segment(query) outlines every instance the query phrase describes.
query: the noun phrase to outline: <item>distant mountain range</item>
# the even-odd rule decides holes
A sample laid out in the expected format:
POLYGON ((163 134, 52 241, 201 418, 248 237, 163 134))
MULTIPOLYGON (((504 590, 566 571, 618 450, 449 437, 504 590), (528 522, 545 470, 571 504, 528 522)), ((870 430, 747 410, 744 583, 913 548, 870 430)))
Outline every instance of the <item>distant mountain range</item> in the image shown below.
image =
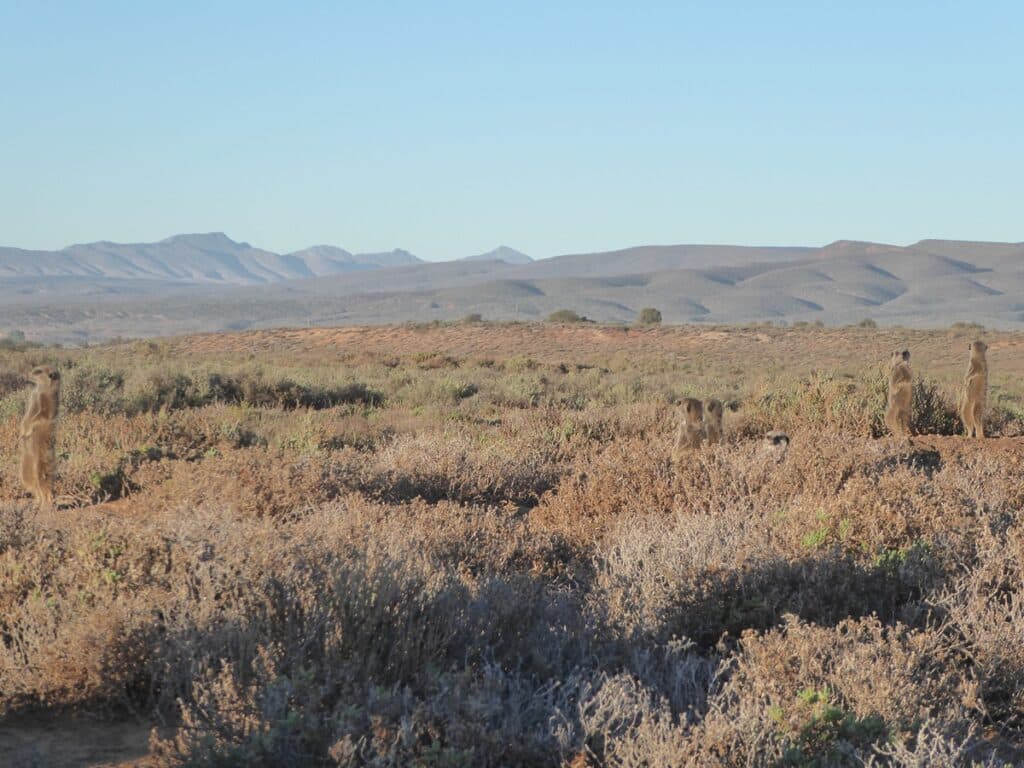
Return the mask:
POLYGON ((70 246, 59 251, 34 251, 0 247, 0 277, 75 277, 236 284, 258 284, 422 263, 421 259, 400 248, 390 252, 354 254, 335 246, 321 245, 288 254, 279 254, 253 247, 246 242, 235 242, 222 233, 176 235, 156 243, 125 244, 102 242, 70 246))
POLYGON ((402 250, 379 253, 353 253, 328 244, 280 255, 214 233, 175 236, 153 244, 92 243, 50 252, 0 247, 0 330, 21 329, 32 338, 70 342, 96 340, 115 335, 143 336, 286 325, 373 323, 456 319, 475 312, 489 319, 541 320, 556 309, 569 308, 599 321, 632 322, 642 307, 658 307, 666 322, 819 321, 842 325, 869 317, 880 323, 942 327, 958 320, 1024 329, 1024 243, 924 240, 909 246, 841 240, 823 247, 748 247, 721 245, 644 246, 598 253, 572 254, 537 260, 507 246, 454 261, 430 263, 402 250))
POLYGON ((473 256, 465 257, 462 261, 499 261, 509 264, 525 264, 530 263, 534 260, 529 256, 521 252, 506 246, 501 246, 491 251, 473 256))

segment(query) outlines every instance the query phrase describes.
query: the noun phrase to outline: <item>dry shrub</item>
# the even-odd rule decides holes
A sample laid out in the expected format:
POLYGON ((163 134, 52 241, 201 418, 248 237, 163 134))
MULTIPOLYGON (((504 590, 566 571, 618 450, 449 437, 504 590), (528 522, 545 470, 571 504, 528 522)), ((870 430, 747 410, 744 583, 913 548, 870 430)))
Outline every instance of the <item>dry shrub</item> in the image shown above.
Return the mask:
MULTIPOLYGON (((71 403, 61 422, 59 492, 79 505, 50 514, 13 501, 0 506, 0 710, 142 711, 172 726, 153 740, 160 765, 374 765, 775 766, 1020 764, 1024 727, 1021 588, 1024 566, 1019 516, 1024 501, 1023 451, 1009 440, 964 441, 956 438, 877 439, 885 382, 875 369, 851 378, 822 373, 797 384, 778 379, 755 395, 734 385, 745 363, 737 357, 725 368, 700 354, 685 362, 624 355, 567 359, 564 341, 535 358, 529 346, 514 347, 520 357, 413 346, 354 352, 340 362, 293 332, 283 353, 258 333, 260 369, 243 356, 181 360, 174 344, 66 353, 71 403), (684 392, 745 403, 727 422, 727 440, 674 467, 669 458, 675 403, 684 392), (769 426, 789 429, 793 443, 782 462, 762 450, 757 438, 769 426), (383 396, 333 399, 356 379, 383 396), (494 363, 456 369, 454 362, 486 356, 494 363)), ((0 481, 6 498, 17 497, 17 428, 23 393, 0 400, 0 481)), ((948 431, 949 398, 930 382, 920 381, 918 427, 948 431)))
POLYGON ((9 395, 27 387, 28 383, 24 375, 14 370, 7 368, 0 368, 0 399, 6 398, 9 395))
POLYGON ((841 622, 833 628, 813 626, 791 619, 784 628, 760 636, 745 636, 728 681, 712 699, 708 713, 688 739, 694 764, 713 766, 760 765, 859 765, 891 742, 913 740, 922 723, 941 713, 945 735, 963 737, 969 733, 976 682, 958 670, 957 658, 940 634, 907 630, 898 624, 888 628, 876 619, 841 622))
MULTIPOLYGON (((543 726, 556 689, 488 664, 487 657, 520 658, 537 672, 561 673, 547 657, 561 655, 561 642, 551 636, 550 623, 575 624, 570 614, 529 579, 462 574, 448 566, 437 567, 415 550, 413 529, 393 538, 367 540, 363 549, 336 546, 333 531, 350 533, 348 508, 316 516, 315 526, 300 520, 289 541, 273 545, 273 565, 241 567, 248 583, 235 587, 214 576, 191 581, 199 595, 181 594, 165 611, 167 635, 154 654, 163 664, 160 676, 183 703, 184 728, 157 748, 168 762, 220 760, 264 765, 305 764, 355 747, 385 764, 406 764, 436 753, 478 764, 494 763, 515 732, 529 765, 554 748, 553 739, 543 726), (390 558, 395 538, 409 542, 400 547, 401 562, 390 558), (236 651, 225 660, 224 645, 236 651)), ((234 549, 221 549, 206 561, 219 572, 225 559, 241 565, 234 549)), ((266 528, 246 526, 249 537, 271 535, 266 528)))
POLYGON ((600 548, 594 598, 607 614, 607 621, 628 636, 653 638, 663 642, 678 636, 690 637, 707 647, 750 628, 768 629, 789 612, 826 625, 850 616, 874 614, 896 619, 918 583, 934 577, 932 564, 925 557, 901 570, 886 561, 861 563, 851 556, 835 550, 792 555, 774 539, 772 520, 740 509, 730 514, 713 515, 678 513, 669 525, 652 518, 626 518, 600 548))
POLYGON ((33 702, 61 706, 84 703, 125 703, 146 682, 147 641, 153 616, 152 596, 142 592, 156 574, 164 572, 168 563, 165 543, 125 527, 102 524, 62 526, 51 513, 18 513, 21 527, 18 538, 0 552, 0 571, 9 577, 0 596, 0 632, 5 640, 0 649, 1 711, 33 702))
MULTIPOLYGON (((279 516, 314 507, 337 496, 346 485, 346 466, 339 462, 331 462, 321 456, 300 455, 293 452, 251 449, 211 455, 199 462, 162 463, 143 467, 135 476, 138 482, 152 488, 152 496, 168 508, 205 506, 224 509, 247 516, 279 516)), ((146 502, 154 506, 154 499, 146 502)))
POLYGON ((673 507, 674 491, 667 449, 652 447, 646 440, 626 439, 614 443, 589 461, 580 462, 574 470, 563 477, 555 490, 544 496, 540 504, 530 515, 539 528, 553 531, 573 541, 589 543, 601 537, 609 527, 624 516, 628 517, 630 513, 663 513, 673 507))
POLYGON ((1001 530, 997 520, 997 530, 982 530, 979 536, 976 565, 961 575, 937 597, 935 602, 945 616, 949 633, 966 644, 980 681, 978 694, 989 718, 1018 733, 1024 732, 1024 642, 1024 599, 1020 590, 1024 581, 1024 530, 1016 519, 1008 528, 1001 530))
POLYGON ((583 743, 573 765, 643 766, 656 765, 682 765, 686 751, 686 733, 704 714, 715 679, 715 664, 691 651, 685 643, 672 643, 660 663, 672 669, 668 675, 647 673, 641 677, 625 672, 601 679, 594 689, 581 691, 578 713, 578 733, 573 741, 583 743), (672 680, 669 686, 650 685, 650 680, 672 680))
POLYGON ((872 768, 891 766, 898 768, 1009 768, 1018 763, 1011 757, 1004 759, 985 742, 977 737, 978 728, 972 724, 963 735, 951 735, 947 725, 938 719, 928 719, 923 722, 913 739, 876 747, 877 755, 870 757, 866 764, 872 768))
POLYGON ((741 412, 744 424, 743 433, 756 434, 773 429, 783 429, 792 432, 813 429, 819 431, 823 429, 846 434, 868 436, 875 434, 884 414, 886 383, 879 375, 866 374, 860 377, 842 376, 834 372, 814 373, 797 383, 765 384, 765 391, 751 397, 741 412))
MULTIPOLYGON (((816 373, 796 383, 766 384, 764 391, 751 397, 736 421, 737 427, 742 434, 753 435, 775 428, 796 431, 803 429, 823 429, 844 434, 879 437, 889 433, 883 421, 888 389, 887 371, 871 368, 856 375, 842 375, 832 371, 816 373)), ((912 426, 920 434, 955 435, 962 429, 957 411, 955 396, 946 392, 936 380, 916 375, 913 386, 913 403, 912 426)), ((990 409, 989 423, 999 433, 1012 428, 1014 417, 1004 409, 990 409)))
POLYGON ((400 436, 377 452, 363 470, 364 482, 368 490, 382 497, 401 500, 419 497, 430 500, 455 499, 467 502, 511 502, 517 505, 531 505, 556 482, 559 474, 558 448, 541 434, 533 435, 534 439, 517 442, 480 441, 465 431, 450 429, 444 435, 426 434, 400 436))
POLYGON ((433 352, 431 353, 420 353, 414 356, 414 361, 417 367, 422 370, 453 369, 460 367, 460 361, 451 356, 433 352))

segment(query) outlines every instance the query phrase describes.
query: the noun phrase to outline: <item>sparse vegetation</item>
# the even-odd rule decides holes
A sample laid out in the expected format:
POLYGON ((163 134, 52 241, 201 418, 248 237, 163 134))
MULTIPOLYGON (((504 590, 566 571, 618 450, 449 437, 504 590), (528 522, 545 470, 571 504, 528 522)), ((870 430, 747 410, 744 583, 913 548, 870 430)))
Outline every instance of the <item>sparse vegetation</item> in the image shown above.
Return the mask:
POLYGON ((572 310, 566 309, 560 309, 550 314, 547 321, 554 323, 574 323, 585 322, 587 319, 572 310))
POLYGON ((0 350, 23 350, 29 347, 34 346, 38 347, 39 345, 28 341, 24 332, 19 330, 12 330, 0 337, 0 350))
POLYGON ((950 326, 952 331, 961 332, 970 332, 983 333, 985 330, 985 326, 979 323, 971 322, 955 322, 950 326))
POLYGON ((638 314, 637 319, 637 323, 641 325, 659 325, 662 321, 662 315, 660 311, 654 308, 642 308, 638 314))
MULTIPOLYGON (((449 325, 344 332, 332 346, 316 330, 144 342, 81 350, 27 349, 0 352, 0 460, 0 714, 27 719, 70 708, 113 717, 142 712, 165 726, 152 737, 152 765, 381 766, 1010 766, 1024 761, 1024 520, 1024 448, 1012 439, 960 440, 954 405, 964 354, 938 365, 949 331, 915 335, 915 428, 933 434, 908 444, 882 437, 890 332, 870 329, 638 329, 449 325), (61 511, 36 512, 17 489, 16 426, 25 394, 16 373, 44 360, 62 367, 67 395, 59 437, 61 511), (673 471, 670 459, 676 404, 689 395, 726 401, 725 441, 673 471), (753 440, 775 427, 794 438, 782 464, 759 462, 753 440), (852 356, 821 366, 832 352, 852 356)), ((1020 434, 1018 378, 1007 377, 989 415, 992 435, 1020 434)), ((1002 350, 994 371, 1020 363, 1002 350)))

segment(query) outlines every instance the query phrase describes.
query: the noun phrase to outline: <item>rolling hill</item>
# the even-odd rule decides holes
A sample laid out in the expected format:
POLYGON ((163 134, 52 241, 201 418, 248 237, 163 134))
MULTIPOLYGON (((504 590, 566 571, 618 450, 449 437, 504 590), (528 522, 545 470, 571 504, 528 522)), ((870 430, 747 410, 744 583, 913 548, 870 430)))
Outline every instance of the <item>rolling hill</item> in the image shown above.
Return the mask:
POLYGON ((499 261, 509 264, 527 264, 534 261, 531 257, 521 252, 507 246, 500 246, 492 250, 481 254, 465 257, 461 261, 499 261))
POLYGON ((645 246, 591 254, 571 254, 536 260, 504 245, 484 254, 446 262, 425 262, 404 250, 360 255, 326 244, 287 254, 277 254, 217 234, 181 235, 151 244, 92 243, 50 252, 0 248, 0 330, 21 329, 34 339, 79 342, 120 335, 143 336, 289 325, 367 324, 458 319, 473 312, 496 320, 538 320, 563 307, 603 322, 632 322, 642 307, 660 308, 665 322, 743 323, 758 321, 820 321, 828 325, 851 324, 868 317, 879 323, 923 327, 973 321, 997 328, 1024 328, 1024 244, 926 240, 908 246, 841 240, 822 247, 749 247, 714 245, 645 246))

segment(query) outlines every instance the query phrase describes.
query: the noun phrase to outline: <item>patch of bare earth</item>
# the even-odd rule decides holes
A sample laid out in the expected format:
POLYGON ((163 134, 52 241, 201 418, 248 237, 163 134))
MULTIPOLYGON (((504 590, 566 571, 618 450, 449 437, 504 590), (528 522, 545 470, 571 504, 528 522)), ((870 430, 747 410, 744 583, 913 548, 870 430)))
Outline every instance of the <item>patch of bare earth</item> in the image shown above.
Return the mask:
POLYGON ((0 722, 0 764, 14 768, 147 768, 153 763, 148 759, 150 724, 138 721, 105 722, 84 716, 65 716, 61 717, 19 717, 0 722))

